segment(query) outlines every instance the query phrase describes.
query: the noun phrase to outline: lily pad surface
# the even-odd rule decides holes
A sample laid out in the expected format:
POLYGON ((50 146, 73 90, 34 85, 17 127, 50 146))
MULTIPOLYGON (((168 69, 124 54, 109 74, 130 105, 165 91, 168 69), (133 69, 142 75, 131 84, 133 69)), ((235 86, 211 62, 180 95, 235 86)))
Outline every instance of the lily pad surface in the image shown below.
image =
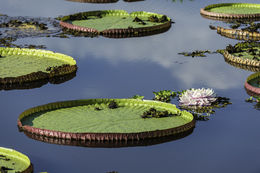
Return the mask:
POLYGON ((32 164, 30 162, 29 158, 25 155, 12 149, 11 149, 0 147, 0 172, 3 173, 18 173, 16 172, 23 173, 31 173, 33 170, 32 164))
POLYGON ((233 18, 233 19, 237 18, 241 19, 246 18, 259 18, 260 16, 260 4, 239 3, 238 3, 223 3, 219 4, 215 4, 209 5, 204 8, 201 9, 200 12, 203 15, 211 17, 222 18, 233 18))
POLYGON ((146 12, 142 11, 129 13, 123 10, 105 10, 101 11, 96 11, 84 12, 62 17, 60 23, 60 25, 64 27, 72 30, 76 30, 80 31, 93 33, 98 35, 102 35, 108 37, 132 37, 139 36, 150 35, 167 31, 171 25, 171 19, 167 16, 155 13, 146 12))
POLYGON ((260 97, 260 72, 253 74, 248 77, 245 83, 245 89, 246 89, 248 94, 253 96, 257 96, 260 97))
POLYGON ((7 48, 0 47, 0 85, 8 85, 16 83, 22 84, 23 83, 31 82, 40 80, 49 79, 49 80, 54 77, 66 75, 75 72, 77 68, 75 60, 71 57, 63 54, 57 53, 50 51, 33 49, 7 48))
POLYGON ((96 140, 100 141, 107 140, 117 141, 140 140, 179 134, 194 128, 195 122, 193 115, 186 111, 180 111, 175 105, 161 102, 147 100, 125 99, 89 99, 85 100, 78 100, 52 103, 27 110, 19 116, 18 127, 23 131, 37 135, 66 139, 82 140, 83 141, 96 140), (171 116, 159 118, 142 118, 142 113, 152 108, 156 109, 159 111, 167 111, 176 116, 171 116))

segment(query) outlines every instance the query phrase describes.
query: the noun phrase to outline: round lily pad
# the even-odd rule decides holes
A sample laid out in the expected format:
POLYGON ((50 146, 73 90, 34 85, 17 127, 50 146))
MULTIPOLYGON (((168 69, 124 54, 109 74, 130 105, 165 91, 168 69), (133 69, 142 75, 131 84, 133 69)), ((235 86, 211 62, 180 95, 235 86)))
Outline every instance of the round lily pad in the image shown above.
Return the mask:
POLYGON ((256 42, 251 42, 253 43, 247 42, 243 42, 245 43, 237 43, 237 44, 233 46, 231 45, 227 46, 225 51, 223 53, 224 58, 228 61, 235 63, 253 67, 260 68, 260 43, 256 42))
POLYGON ((234 39, 242 40, 259 41, 260 39, 260 33, 256 32, 251 32, 238 29, 229 29, 221 27, 218 26, 217 29, 217 33, 223 36, 234 39))
POLYGON ((27 110, 20 115, 18 121, 18 127, 23 131, 34 134, 44 136, 63 139, 89 141, 93 140, 102 141, 106 140, 117 141, 140 140, 180 134, 195 127, 195 122, 193 115, 186 111, 180 111, 175 105, 156 101, 129 99, 87 99, 85 100, 77 100, 52 103, 40 106, 27 110), (155 109, 159 112, 164 113, 166 112, 167 116, 158 118, 144 118, 144 113, 151 109, 155 109))
POLYGON ((25 155, 12 149, 11 149, 0 147, 0 172, 3 173, 12 173, 16 172, 23 173, 29 173, 33 172, 33 167, 28 157, 25 155))
POLYGON ((226 18, 239 19, 243 19, 248 18, 246 19, 255 18, 259 18, 260 16, 260 4, 239 3, 238 3, 222 3, 218 4, 215 4, 209 5, 204 8, 201 9, 200 12, 202 15, 216 18, 226 18))
POLYGON ((96 35, 102 35, 106 37, 115 37, 113 38, 122 37, 135 37, 155 34, 167 31, 171 26, 171 19, 167 16, 155 13, 147 12, 142 11, 129 13, 123 10, 105 10, 101 11, 96 11, 84 12, 62 17, 60 23, 62 27, 77 31, 82 32, 92 33, 96 35))
POLYGON ((77 69, 76 62, 72 57, 66 55, 45 50, 18 48, 8 48, 0 47, 0 86, 5 86, 17 84, 21 84, 48 79, 49 82, 53 78, 70 74, 75 73, 77 69))
POLYGON ((260 72, 256 73, 255 73, 249 76, 246 81, 245 84, 245 88, 248 94, 254 96, 256 96, 260 97, 260 72))
POLYGON ((117 0, 66 0, 69 1, 77 2, 86 3, 114 3, 119 1, 117 0))

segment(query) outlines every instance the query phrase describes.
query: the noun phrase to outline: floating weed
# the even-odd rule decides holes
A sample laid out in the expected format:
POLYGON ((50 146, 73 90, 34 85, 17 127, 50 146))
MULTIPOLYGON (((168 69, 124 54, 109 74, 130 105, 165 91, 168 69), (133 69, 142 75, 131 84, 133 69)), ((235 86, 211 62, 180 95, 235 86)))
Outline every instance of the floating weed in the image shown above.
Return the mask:
POLYGON ((101 108, 97 107, 95 107, 95 110, 98 111, 103 110, 101 108))
POLYGON ((260 110, 260 97, 256 96, 252 96, 249 98, 245 99, 245 102, 252 103, 256 103, 254 106, 254 107, 256 110, 260 110))
POLYGON ((216 52, 212 52, 209 50, 196 50, 192 52, 182 52, 177 54, 186 56, 197 57, 206 57, 205 53, 206 55, 206 53, 209 54, 215 53, 216 52))
POLYGON ((136 95, 135 94, 134 96, 130 98, 134 99, 143 100, 144 96, 136 95))
POLYGON ((152 93, 156 96, 154 96, 154 100, 165 102, 170 102, 171 100, 171 96, 173 99, 176 95, 177 94, 173 91, 169 90, 162 90, 158 92, 154 92, 152 93))
POLYGON ((160 118, 167 117, 176 116, 180 116, 181 114, 181 112, 178 112, 174 114, 167 111, 159 111, 154 108, 150 108, 149 110, 144 112, 143 115, 140 116, 143 118, 160 118))

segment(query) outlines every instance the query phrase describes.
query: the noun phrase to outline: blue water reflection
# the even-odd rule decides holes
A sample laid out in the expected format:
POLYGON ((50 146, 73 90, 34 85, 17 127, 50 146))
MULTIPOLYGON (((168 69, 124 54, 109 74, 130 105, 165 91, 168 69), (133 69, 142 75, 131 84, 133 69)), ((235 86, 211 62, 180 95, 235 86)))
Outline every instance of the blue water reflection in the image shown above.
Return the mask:
MULTIPOLYGON (((36 89, 24 90, 0 91, 1 128, 0 139, 0 146, 13 148, 28 155, 35 166, 35 172, 45 171, 53 173, 66 172, 87 172, 96 173, 114 171, 121 173, 140 172, 160 173, 177 172, 196 172, 205 173, 234 172, 241 173, 248 172, 256 173, 260 171, 259 160, 260 146, 259 129, 260 117, 259 110, 254 109, 252 104, 243 101, 248 97, 243 86, 246 79, 252 72, 236 68, 226 63, 222 55, 218 54, 213 54, 200 58, 183 57, 179 52, 205 49, 214 50, 225 48, 229 44, 234 44, 238 41, 222 37, 210 29, 208 25, 216 22, 200 17, 199 9, 211 3, 220 3, 225 1, 216 0, 206 1, 200 0, 176 2, 169 0, 149 0, 133 3, 120 2, 109 4, 99 4, 79 3, 62 0, 11 0, 9 1, 1 1, 0 12, 11 16, 54 17, 84 11, 106 9, 123 9, 129 11, 150 11, 168 15, 176 22, 167 33, 140 38, 121 39, 97 38, 72 38, 68 39, 56 38, 32 38, 19 39, 14 43, 21 44, 33 44, 46 45, 46 49, 70 55, 76 59, 79 69, 75 78, 59 85, 52 85, 48 84, 36 89), (194 87, 211 87, 220 95, 230 98, 233 104, 225 108, 217 110, 208 122, 198 122, 192 134, 182 139, 171 142, 146 147, 118 148, 110 149, 77 147, 49 144, 27 138, 24 134, 18 132, 16 124, 19 114, 28 108, 47 103, 64 100, 111 97, 122 98, 130 97, 136 94, 143 95, 148 99, 153 97, 152 91, 157 91, 165 89, 181 90, 194 87)), ((249 0, 246 2, 258 3, 258 0, 249 0)))

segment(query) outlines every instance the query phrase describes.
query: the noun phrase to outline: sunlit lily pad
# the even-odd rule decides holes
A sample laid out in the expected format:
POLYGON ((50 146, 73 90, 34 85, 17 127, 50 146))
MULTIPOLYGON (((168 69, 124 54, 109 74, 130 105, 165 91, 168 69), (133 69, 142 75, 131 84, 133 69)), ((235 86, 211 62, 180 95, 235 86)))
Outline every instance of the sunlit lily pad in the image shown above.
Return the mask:
POLYGON ((32 134, 57 138, 73 140, 80 140, 85 141, 94 140, 101 141, 108 140, 116 141, 141 140, 179 134, 194 128, 195 122, 193 115, 186 111, 181 111, 172 104, 148 100, 126 99, 88 99, 86 100, 78 100, 52 103, 36 107, 25 111, 19 116, 18 125, 21 130, 32 134), (151 108, 155 108, 159 111, 167 111, 175 116, 171 116, 160 118, 142 118, 143 113, 151 108))
POLYGON ((29 173, 33 172, 33 167, 31 163, 30 162, 29 158, 25 155, 12 149, 11 149, 0 147, 0 172, 3 173, 17 173, 15 172, 24 173, 29 173))
POLYGON ((260 43, 256 42, 251 42, 253 43, 247 42, 243 42, 245 43, 238 43, 235 45, 234 46, 230 45, 225 48, 227 49, 223 51, 223 55, 226 60, 231 62, 244 65, 253 67, 260 68, 260 43))
POLYGON ((215 4, 209 5, 204 8, 201 9, 200 12, 202 15, 211 17, 220 18, 225 18, 240 19, 249 18, 247 19, 254 18, 259 18, 260 16, 260 4, 239 3, 238 3, 221 3, 219 4, 215 4))
POLYGON ((71 57, 66 55, 45 50, 12 48, 6 48, 0 47, 0 86, 9 85, 20 84, 42 80, 46 80, 46 79, 50 80, 55 77, 67 75, 73 73, 77 70, 76 61, 71 57))
POLYGON ((246 81, 245 84, 245 88, 248 94, 252 96, 256 96, 260 97, 260 72, 256 73, 255 73, 249 76, 246 81))
POLYGON ((60 23, 62 27, 83 32, 92 33, 98 35, 102 35, 108 37, 130 37, 150 35, 167 31, 171 26, 171 19, 167 16, 155 13, 146 12, 142 11, 129 13, 123 10, 105 10, 101 11, 96 11, 84 12, 62 17, 60 23))

